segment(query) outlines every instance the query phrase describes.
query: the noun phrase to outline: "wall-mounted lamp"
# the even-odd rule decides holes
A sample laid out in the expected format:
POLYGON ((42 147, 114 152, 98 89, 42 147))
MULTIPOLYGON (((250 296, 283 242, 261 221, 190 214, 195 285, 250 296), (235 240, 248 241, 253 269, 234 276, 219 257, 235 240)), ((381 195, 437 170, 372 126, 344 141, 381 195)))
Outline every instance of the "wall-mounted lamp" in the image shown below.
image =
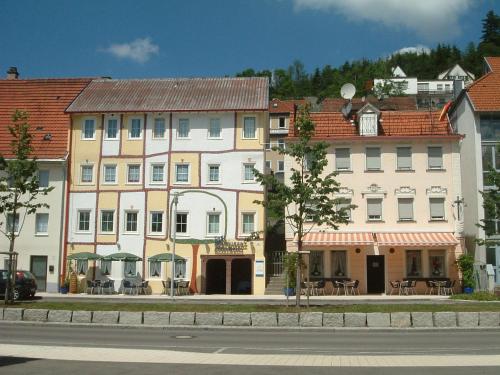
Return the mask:
POLYGON ((390 248, 389 252, 392 254, 394 254, 395 250, 394 248, 390 248))
POLYGON ((360 248, 356 248, 355 251, 358 255, 361 251, 361 249, 360 248))

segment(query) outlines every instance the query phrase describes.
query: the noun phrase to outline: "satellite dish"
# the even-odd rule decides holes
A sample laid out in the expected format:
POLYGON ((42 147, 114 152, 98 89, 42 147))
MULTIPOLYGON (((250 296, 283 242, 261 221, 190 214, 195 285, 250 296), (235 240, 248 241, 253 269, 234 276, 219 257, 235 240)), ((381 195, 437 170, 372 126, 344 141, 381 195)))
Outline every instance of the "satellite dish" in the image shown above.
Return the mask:
POLYGON ((350 83, 347 83, 342 86, 340 91, 342 98, 349 100, 351 100, 354 96, 356 92, 356 89, 354 85, 350 83))

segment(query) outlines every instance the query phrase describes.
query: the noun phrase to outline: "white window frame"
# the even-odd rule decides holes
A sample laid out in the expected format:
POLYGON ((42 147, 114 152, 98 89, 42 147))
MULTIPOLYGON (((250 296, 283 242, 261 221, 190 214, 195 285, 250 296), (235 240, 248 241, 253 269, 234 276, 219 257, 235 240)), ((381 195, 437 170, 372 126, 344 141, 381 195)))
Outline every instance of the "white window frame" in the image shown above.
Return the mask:
POLYGON ((102 176, 102 184, 107 185, 116 185, 118 182, 117 175, 118 177, 118 165, 116 164, 105 164, 103 165, 102 176), (106 169, 110 167, 114 167, 115 169, 114 181, 106 181, 106 169))
POLYGON ((406 145, 402 145, 396 147, 396 171, 406 171, 406 172, 410 171, 410 172, 414 170, 413 167, 413 150, 412 146, 406 145), (410 150, 410 164, 409 168, 401 168, 399 167, 398 158, 398 149, 402 149, 403 148, 409 148, 410 150))
POLYGON ((48 236, 49 234, 49 220, 50 218, 49 213, 36 213, 35 218, 35 236, 48 236), (47 227, 46 231, 38 231, 39 218, 43 215, 48 218, 47 219, 46 225, 47 227))
POLYGON ((149 231, 149 235, 154 236, 160 236, 165 234, 165 211, 160 211, 154 210, 149 212, 149 227, 148 225, 149 231), (153 231, 153 215, 155 215, 156 214, 161 214, 162 221, 161 224, 161 231, 153 231))
POLYGON ((222 132, 221 119, 219 118, 210 118, 209 121, 207 138, 210 139, 214 140, 218 140, 222 139, 222 132), (218 122, 219 130, 219 136, 216 137, 212 136, 211 135, 212 124, 215 120, 216 121, 218 122))
POLYGON ((165 182, 165 163, 152 163, 150 169, 150 184, 164 184, 165 182), (162 179, 159 181, 155 181, 154 178, 154 171, 155 167, 163 167, 162 179))
POLYGON ((11 230, 10 225, 15 225, 14 226, 14 233, 17 235, 19 233, 20 221, 20 214, 18 213, 17 212, 15 217, 14 219, 12 213, 8 213, 6 219, 6 223, 5 227, 7 232, 10 233, 11 230), (12 224, 9 223, 9 218, 13 218, 12 220, 13 220, 12 224), (17 226, 16 224, 17 222, 17 226))
POLYGON ((257 124, 257 118, 254 116, 245 116, 243 117, 242 134, 242 138, 245 139, 249 140, 253 139, 257 139, 257 133, 258 129, 257 124), (254 133, 253 137, 246 137, 245 134, 245 121, 248 119, 253 119, 254 121, 254 133))
POLYGON ((77 211, 76 230, 77 233, 92 233, 91 228, 91 220, 92 210, 88 209, 78 209, 77 211), (86 230, 84 229, 80 229, 81 220, 81 216, 80 215, 85 212, 88 213, 88 218, 89 216, 88 222, 88 226, 90 227, 86 230))
POLYGON ((183 162, 179 163, 175 163, 174 174, 174 178, 175 184, 190 184, 191 182, 191 165, 190 163, 186 163, 183 162), (179 181, 178 178, 178 168, 179 166, 183 166, 186 165, 188 169, 187 170, 187 181, 179 181))
POLYGON ((124 212, 123 231, 124 234, 138 234, 139 232, 139 211, 137 210, 125 210, 124 212), (135 231, 131 231, 127 230, 128 214, 136 214, 136 229, 135 231))
POLYGON ((282 116, 278 117, 278 129, 285 129, 287 128, 286 123, 286 117, 282 116), (281 120, 283 120, 283 126, 281 126, 281 120))
POLYGON ((163 117, 155 117, 154 119, 153 117, 152 132, 152 139, 155 140, 162 140, 167 138, 167 132, 166 119, 163 117), (156 136, 156 125, 158 120, 164 121, 163 122, 163 136, 161 137, 156 136))
POLYGON ((206 237, 216 237, 221 235, 221 218, 222 216, 220 211, 209 211, 211 212, 207 212, 206 219, 206 237), (218 216, 219 220, 218 225, 218 232, 214 233, 210 233, 210 216, 218 216))
POLYGON ((244 237, 249 236, 253 233, 256 232, 257 224, 257 213, 254 211, 244 211, 240 213, 241 224, 240 229, 240 236, 244 237), (244 216, 246 215, 252 215, 253 217, 253 231, 249 232, 245 232, 244 223, 244 216))
POLYGON ((174 217, 173 224, 174 228, 172 229, 175 230, 176 236, 177 237, 188 237, 189 235, 190 226, 189 225, 189 217, 190 215, 188 211, 177 211, 176 215, 186 215, 186 231, 184 232, 177 232, 177 217, 174 217))
POLYGON ((39 169, 38 171, 38 175, 39 189, 41 189, 48 188, 50 185, 50 170, 48 169, 39 169), (47 177, 47 186, 43 186, 39 183, 42 181, 41 176, 42 173, 46 173, 47 177))
POLYGON ((142 183, 142 170, 141 172, 142 167, 141 164, 135 163, 129 163, 131 164, 127 164, 127 168, 126 172, 127 172, 126 178, 127 184, 137 185, 142 183), (139 180, 137 181, 130 181, 129 177, 130 173, 130 167, 134 166, 132 167, 138 166, 139 168, 139 180))
POLYGON ((276 172, 280 173, 284 173, 285 171, 285 164, 284 160, 278 160, 277 163, 277 170, 276 172), (281 168, 280 169, 280 164, 283 167, 281 168))
POLYGON ((132 140, 133 141, 138 140, 142 140, 143 136, 143 127, 144 129, 143 123, 143 119, 139 117, 134 117, 129 119, 128 134, 128 140, 132 140), (139 136, 137 137, 132 137, 133 126, 133 122, 135 121, 139 121, 139 136))
POLYGON ((164 263, 166 262, 157 261, 148 259, 148 275, 147 279, 150 280, 158 280, 163 279, 164 271, 164 263), (151 263, 155 262, 153 263, 159 263, 160 265, 160 274, 157 276, 152 276, 151 273, 151 263))
POLYGON ((94 175, 94 164, 90 163, 80 164, 80 184, 83 185, 93 185, 94 183, 95 178, 94 175), (90 167, 92 172, 92 177, 91 181, 83 181, 83 169, 90 167))
POLYGON ((414 201, 414 198, 412 197, 397 197, 398 219, 399 222, 411 222, 415 221, 414 201), (411 211, 412 215, 411 218, 401 218, 399 204, 400 206, 400 200, 411 200, 411 211))
POLYGON ((107 118, 106 118, 104 139, 106 140, 113 141, 118 141, 120 137, 120 120, 116 117, 109 117, 107 118), (109 137, 109 121, 116 121, 117 128, 116 131, 116 137, 109 137))
POLYGON ((255 163, 250 163, 250 162, 248 163, 243 163, 243 169, 242 182, 246 184, 251 183, 255 183, 255 175, 256 174, 252 173, 253 177, 250 181, 250 179, 246 179, 246 168, 251 165, 252 169, 255 169, 255 163))
POLYGON ((207 184, 220 184, 221 182, 221 168, 220 164, 216 163, 210 163, 212 164, 208 164, 207 173, 207 184), (211 168, 213 167, 217 167, 218 172, 217 173, 218 179, 213 181, 211 179, 211 168))
POLYGON ((115 210, 113 209, 102 209, 100 210, 99 221, 99 234, 107 235, 114 234, 115 234, 115 224, 116 220, 115 215, 115 210), (104 231, 102 230, 103 214, 105 212, 112 212, 112 230, 110 231, 104 231))
POLYGON ((382 164, 382 151, 380 146, 367 146, 365 149, 365 170, 368 171, 372 172, 373 171, 383 171, 382 164), (369 168, 368 165, 368 150, 370 149, 378 149, 379 153, 378 157, 379 163, 379 167, 377 168, 369 168))
POLYGON ((84 118, 81 132, 81 140, 86 141, 91 141, 96 139, 96 119, 94 118, 84 118), (93 128, 92 137, 86 137, 86 127, 87 121, 92 121, 93 123, 93 128))
POLYGON ((188 118, 179 118, 178 121, 177 131, 176 134, 176 138, 180 140, 187 140, 191 139, 190 134, 191 136, 191 128, 190 119, 188 118), (187 132, 186 136, 181 136, 181 122, 187 124, 187 132))

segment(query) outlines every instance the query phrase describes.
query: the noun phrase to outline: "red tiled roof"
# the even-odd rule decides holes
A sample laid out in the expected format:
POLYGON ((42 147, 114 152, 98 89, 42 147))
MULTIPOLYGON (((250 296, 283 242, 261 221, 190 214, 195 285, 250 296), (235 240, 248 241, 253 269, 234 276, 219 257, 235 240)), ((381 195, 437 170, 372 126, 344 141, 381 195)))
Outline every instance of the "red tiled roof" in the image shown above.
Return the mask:
POLYGON ((93 80, 88 86, 67 109, 69 113, 114 112, 144 112, 187 111, 248 110, 264 111, 268 109, 268 79, 260 77, 251 77, 247 78, 177 78, 155 79, 125 79, 121 80, 103 79, 93 80))
POLYGON ((68 106, 92 79, 30 79, 0 80, 0 153, 7 157, 11 157, 10 150, 11 137, 7 127, 12 123, 12 115, 16 109, 27 111, 30 116, 28 121, 30 125, 33 138, 34 154, 38 159, 63 158, 66 154, 68 143, 68 131, 70 123, 70 116, 64 112, 68 106), (51 134, 51 140, 43 141, 45 134, 51 134))
MULTIPOLYGON (((440 112, 406 111, 382 111, 380 115, 379 128, 378 136, 396 136, 400 137, 411 136, 444 136, 452 134, 447 118, 439 121, 440 112)), ((355 137, 359 136, 358 126, 345 119, 343 115, 339 112, 319 112, 310 114, 311 118, 315 125, 315 138, 344 137, 355 137)), ((290 120, 289 136, 293 137, 295 133, 293 119, 290 120)))
POLYGON ((269 106, 269 112, 270 114, 277 113, 293 113, 294 111, 294 106, 297 105, 304 105, 307 101, 303 99, 299 100, 286 100, 274 99, 270 101, 269 106))
POLYGON ((486 60, 491 69, 491 71, 473 83, 466 89, 469 97, 473 104, 475 111, 481 112, 500 111, 500 57, 485 57, 486 60))
MULTIPOLYGON (((415 97, 406 96, 396 97, 390 97, 378 100, 376 97, 371 96, 364 99, 358 98, 352 98, 352 106, 353 110, 358 110, 368 103, 372 104, 381 111, 398 110, 418 110, 415 97)), ((342 106, 346 103, 346 99, 336 98, 325 98, 322 103, 322 112, 340 112, 342 106)))

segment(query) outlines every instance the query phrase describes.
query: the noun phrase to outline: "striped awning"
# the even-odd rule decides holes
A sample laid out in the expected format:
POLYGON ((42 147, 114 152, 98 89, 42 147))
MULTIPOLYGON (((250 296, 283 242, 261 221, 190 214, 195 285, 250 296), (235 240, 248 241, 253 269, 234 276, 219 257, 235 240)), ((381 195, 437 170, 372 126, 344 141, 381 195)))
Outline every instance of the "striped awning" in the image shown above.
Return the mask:
MULTIPOLYGON (((306 245, 371 245, 374 243, 372 233, 368 232, 357 232, 353 233, 339 232, 308 232, 303 238, 303 244, 306 245)), ((295 238, 295 242, 297 242, 297 238, 295 238)))
POLYGON ((459 243, 452 233, 446 232, 418 232, 414 233, 406 232, 400 233, 376 233, 376 238, 379 246, 414 246, 429 247, 452 246, 456 245, 459 243))

